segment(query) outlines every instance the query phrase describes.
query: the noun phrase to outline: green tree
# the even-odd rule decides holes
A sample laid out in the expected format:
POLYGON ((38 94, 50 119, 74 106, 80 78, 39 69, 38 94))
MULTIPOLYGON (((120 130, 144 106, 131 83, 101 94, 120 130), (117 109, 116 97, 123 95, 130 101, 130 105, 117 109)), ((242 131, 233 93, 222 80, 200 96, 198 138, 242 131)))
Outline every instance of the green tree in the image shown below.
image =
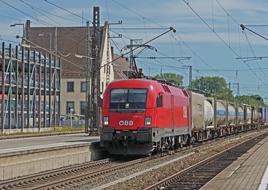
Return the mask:
POLYGON ((228 88, 226 80, 222 77, 214 76, 208 76, 206 77, 202 77, 198 79, 192 81, 192 87, 193 91, 194 91, 205 94, 208 96, 215 96, 218 98, 230 100, 234 100, 234 98, 231 90, 228 88))
POLYGON ((170 73, 165 73, 161 74, 154 76, 154 78, 168 81, 169 82, 173 83, 178 86, 181 86, 183 83, 183 76, 179 75, 180 74, 170 73))
POLYGON ((264 101, 262 97, 258 95, 253 95, 249 96, 247 95, 243 95, 241 96, 237 96, 236 99, 238 102, 254 106, 267 106, 264 101))

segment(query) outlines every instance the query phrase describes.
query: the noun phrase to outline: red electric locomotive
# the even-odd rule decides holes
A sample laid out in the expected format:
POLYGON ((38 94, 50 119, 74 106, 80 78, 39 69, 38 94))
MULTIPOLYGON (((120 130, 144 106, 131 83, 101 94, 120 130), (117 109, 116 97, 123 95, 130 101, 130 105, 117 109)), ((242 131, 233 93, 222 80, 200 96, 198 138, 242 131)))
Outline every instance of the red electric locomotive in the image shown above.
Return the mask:
POLYGON ((171 86, 154 80, 138 79, 133 79, 129 80, 123 80, 111 82, 106 89, 103 98, 103 116, 101 138, 101 145, 107 149, 111 154, 144 155, 149 154, 155 150, 159 150, 168 149, 184 145, 189 142, 191 132, 190 111, 190 96, 186 90, 171 86))

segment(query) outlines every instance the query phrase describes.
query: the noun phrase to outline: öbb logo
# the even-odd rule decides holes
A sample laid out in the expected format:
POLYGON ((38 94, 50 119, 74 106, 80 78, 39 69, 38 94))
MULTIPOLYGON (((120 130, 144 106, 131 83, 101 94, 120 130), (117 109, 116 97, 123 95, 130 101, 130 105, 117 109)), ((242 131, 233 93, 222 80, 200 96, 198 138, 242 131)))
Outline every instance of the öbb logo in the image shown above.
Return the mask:
POLYGON ((127 126, 133 126, 133 121, 124 120, 120 120, 119 122, 119 126, 124 126, 122 125, 127 126))

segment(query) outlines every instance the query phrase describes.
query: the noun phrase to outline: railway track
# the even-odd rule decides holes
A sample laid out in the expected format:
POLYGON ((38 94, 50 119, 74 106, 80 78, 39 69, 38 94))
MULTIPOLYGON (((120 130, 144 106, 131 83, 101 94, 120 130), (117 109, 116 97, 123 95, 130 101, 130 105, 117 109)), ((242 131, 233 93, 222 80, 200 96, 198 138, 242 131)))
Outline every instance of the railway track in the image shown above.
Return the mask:
POLYGON ((51 171, 43 172, 14 179, 4 181, 4 182, 0 183, 0 189, 6 190, 15 189, 48 189, 61 188, 78 184, 84 181, 87 181, 103 174, 118 170, 143 162, 151 158, 142 158, 133 160, 127 162, 126 159, 116 159, 114 162, 109 159, 103 159, 103 160, 87 162, 82 164, 78 164, 73 166, 65 167, 51 171), (126 161, 122 163, 122 161, 126 161))
POLYGON ((38 182, 39 183, 43 183, 53 179, 61 178, 70 174, 74 174, 88 170, 94 168, 107 165, 110 163, 110 159, 105 159, 94 162, 87 162, 82 164, 78 164, 65 167, 49 171, 42 172, 35 174, 25 176, 14 179, 6 180, 4 182, 0 182, 0 189, 4 189, 2 190, 8 189, 25 188, 29 186, 34 185, 38 182))
POLYGON ((159 189, 164 190, 173 190, 177 189, 184 190, 194 190, 199 189, 203 186, 224 169, 230 165, 234 161, 239 157, 245 153, 251 148, 259 142, 268 136, 268 133, 266 133, 254 138, 240 144, 218 153, 187 168, 151 186, 146 188, 146 190, 155 190, 159 189))
MULTIPOLYGON (((180 155, 187 154, 187 153, 200 150, 200 148, 203 150, 216 146, 216 142, 223 143, 227 140, 223 138, 215 141, 209 141, 205 143, 200 145, 196 145, 191 148, 184 148, 180 151, 176 151, 172 154, 167 153, 162 155, 157 155, 149 157, 141 158, 133 160, 126 160, 124 159, 112 161, 110 159, 106 159, 98 161, 89 162, 72 166, 62 168, 18 178, 1 182, 0 183, 0 189, 6 190, 15 189, 63 189, 68 187, 72 187, 76 188, 85 184, 90 184, 94 187, 99 185, 106 181, 102 179, 105 175, 109 176, 113 176, 117 173, 127 173, 135 168, 146 166, 156 162, 160 163, 172 158, 170 158, 173 154, 173 158, 180 155)), ((232 140, 238 138, 235 136, 230 136, 226 139, 232 140)), ((250 134, 244 134, 245 137, 250 134)))

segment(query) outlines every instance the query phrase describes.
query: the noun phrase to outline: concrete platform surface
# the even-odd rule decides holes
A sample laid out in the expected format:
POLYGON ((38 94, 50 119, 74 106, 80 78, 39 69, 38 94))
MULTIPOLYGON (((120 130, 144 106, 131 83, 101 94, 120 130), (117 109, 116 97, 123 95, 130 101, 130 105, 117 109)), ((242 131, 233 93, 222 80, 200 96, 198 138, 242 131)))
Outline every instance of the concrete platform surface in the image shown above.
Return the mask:
POLYGON ((82 163, 89 161, 98 159, 103 157, 103 150, 99 148, 99 137, 90 137, 86 134, 70 134, 66 135, 37 137, 13 139, 0 140, 0 181, 3 180, 14 178, 39 172, 59 168, 64 166, 82 163))
POLYGON ((252 148, 246 153, 224 170, 215 177, 201 189, 204 190, 268 190, 268 137, 267 137, 252 148))
POLYGON ((3 151, 2 149, 10 149, 14 148, 19 149, 17 148, 30 146, 32 147, 35 146, 52 144, 61 143, 67 143, 65 144, 72 143, 79 143, 86 142, 90 143, 93 142, 97 142, 99 141, 99 137, 91 137, 86 134, 80 133, 78 134, 59 135, 53 136, 29 137, 25 138, 9 139, 0 140, 0 151, 3 151))

